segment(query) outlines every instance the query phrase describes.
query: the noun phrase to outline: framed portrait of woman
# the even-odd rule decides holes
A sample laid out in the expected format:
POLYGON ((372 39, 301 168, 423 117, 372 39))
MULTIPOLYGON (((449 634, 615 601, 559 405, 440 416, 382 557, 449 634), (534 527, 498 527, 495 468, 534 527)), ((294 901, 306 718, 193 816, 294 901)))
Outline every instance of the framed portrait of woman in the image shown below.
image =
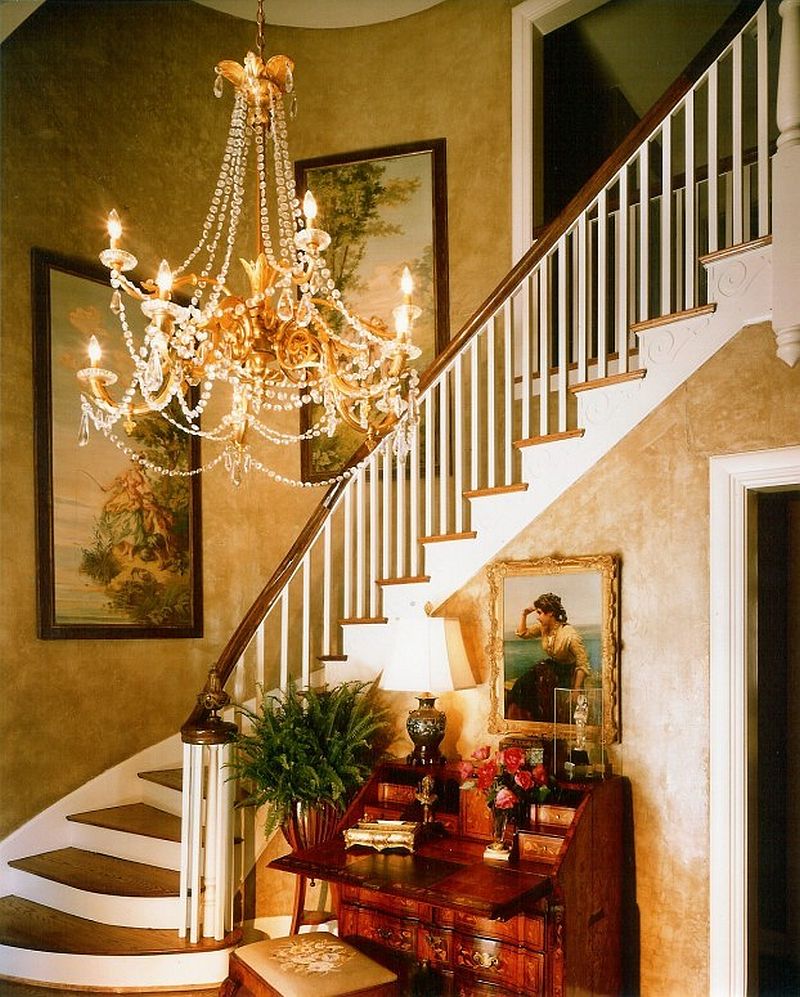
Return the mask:
POLYGON ((605 554, 495 562, 488 566, 490 629, 490 705, 489 728, 492 733, 517 732, 538 736, 566 738, 574 735, 574 719, 558 706, 569 700, 555 690, 583 690, 590 693, 589 701, 596 704, 588 721, 606 745, 619 740, 618 667, 618 588, 619 560, 615 555, 605 554))

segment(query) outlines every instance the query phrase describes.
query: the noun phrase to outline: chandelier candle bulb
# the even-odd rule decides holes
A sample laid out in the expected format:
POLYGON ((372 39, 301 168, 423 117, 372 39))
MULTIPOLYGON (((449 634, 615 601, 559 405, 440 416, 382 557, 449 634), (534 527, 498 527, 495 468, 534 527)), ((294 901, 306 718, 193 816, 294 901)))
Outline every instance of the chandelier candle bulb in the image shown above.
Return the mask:
POLYGON ((109 237, 109 248, 113 250, 118 248, 118 244, 122 234, 122 227, 120 219, 116 209, 112 209, 109 214, 107 221, 107 230, 109 237))
POLYGON ((87 349, 90 365, 93 369, 97 367, 102 357, 102 349, 96 335, 92 334, 89 340, 88 347, 87 349))

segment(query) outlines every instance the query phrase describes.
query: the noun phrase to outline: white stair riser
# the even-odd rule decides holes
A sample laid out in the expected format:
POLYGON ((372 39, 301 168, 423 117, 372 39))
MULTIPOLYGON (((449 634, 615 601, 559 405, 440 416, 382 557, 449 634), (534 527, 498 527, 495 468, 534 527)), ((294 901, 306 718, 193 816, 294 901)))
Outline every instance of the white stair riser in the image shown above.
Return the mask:
POLYGON ((159 955, 115 956, 91 956, 44 952, 0 945, 0 971, 3 977, 41 983, 57 983, 62 986, 83 987, 172 989, 189 986, 213 986, 222 982, 227 976, 230 949, 201 952, 159 955))
POLYGON ((9 869, 8 886, 14 895, 75 916, 112 925, 147 928, 178 928, 181 922, 178 898, 149 898, 120 896, 92 893, 49 880, 18 869, 9 869))
POLYGON ((176 870, 180 868, 180 843, 74 822, 68 822, 71 830, 69 843, 75 847, 136 861, 176 870))
POLYGON ((177 816, 181 816, 181 792, 146 780, 141 780, 142 784, 141 802, 148 804, 158 809, 177 816))

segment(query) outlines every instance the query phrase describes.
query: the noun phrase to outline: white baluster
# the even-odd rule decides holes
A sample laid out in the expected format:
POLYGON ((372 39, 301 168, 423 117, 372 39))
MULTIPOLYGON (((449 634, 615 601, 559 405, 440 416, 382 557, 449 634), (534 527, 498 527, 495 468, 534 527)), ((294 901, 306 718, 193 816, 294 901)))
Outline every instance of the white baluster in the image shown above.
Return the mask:
POLYGON ((200 930, 201 865, 202 853, 203 760, 204 756, 204 746, 200 745, 190 745, 190 779, 189 783, 190 807, 188 849, 188 868, 187 887, 189 898, 189 932, 190 942, 194 944, 199 940, 200 930))
POLYGON ((374 619, 377 615, 377 602, 378 588, 376 582, 378 577, 377 570, 377 552, 378 530, 377 521, 378 515, 377 486, 378 468, 380 458, 378 454, 374 453, 369 462, 369 566, 368 575, 369 597, 369 616, 374 619))
POLYGON ((548 435, 550 423, 549 416, 550 376, 550 308, 549 304, 550 288, 550 279, 552 254, 548 254, 541 262, 538 269, 539 287, 539 320, 538 329, 539 351, 539 435, 548 435))
POLYGON ((306 688, 310 683, 311 657, 311 635, 310 628, 311 592, 310 549, 303 555, 301 568, 302 574, 302 606, 301 645, 301 685, 306 688))
POLYGON ((487 374, 486 397, 486 440, 487 462, 487 487, 492 489, 495 485, 495 452, 496 430, 495 397, 495 324, 493 316, 486 325, 486 364, 487 374))
POLYGON ((531 436, 530 423, 531 379, 532 373, 531 366, 531 276, 527 276, 522 285, 522 289, 518 298, 520 315, 521 351, 521 439, 527 439, 531 436))
POLYGON ((394 461, 396 477, 395 530, 395 552, 396 562, 395 569, 396 577, 405 577, 405 523, 406 511, 405 488, 406 483, 405 478, 406 468, 405 461, 395 457, 394 461))
POLYGON ((343 609, 344 619, 351 618, 352 592, 352 558, 353 554, 352 533, 352 513, 353 491, 352 484, 345 490, 343 515, 344 519, 343 556, 343 609))
POLYGON ((718 110, 718 65, 715 61, 710 68, 707 77, 708 85, 707 130, 708 166, 708 253, 716 252, 719 247, 718 239, 719 221, 718 110))
MULTIPOLYGON (((607 191, 605 187, 599 194, 597 204, 598 219, 597 224, 597 261, 596 265, 597 281, 597 341, 598 377, 604 377, 608 374, 607 351, 607 200, 607 191)), ((561 428, 566 430, 566 417, 561 428)))
POLYGON ((591 275, 587 280, 587 260, 588 256, 587 237, 587 212, 582 212, 578 220, 577 231, 577 313, 578 317, 577 340, 577 368, 576 375, 578 383, 587 381, 588 373, 588 342, 589 338, 587 308, 589 293, 588 288, 591 283, 591 275))
POLYGON ((356 521, 355 525, 356 543, 355 585, 356 599, 355 616, 360 619, 364 617, 364 472, 363 467, 357 471, 355 491, 356 521))
POLYGON ((382 503, 382 577, 387 578, 392 577, 391 545, 392 529, 392 505, 391 501, 392 481, 392 464, 390 448, 384 448, 382 456, 382 477, 381 481, 382 503))
POLYGON ((263 618, 256 629, 256 681, 262 685, 266 682, 265 642, 265 621, 263 618))
POLYGON ((419 575, 419 518, 420 514, 419 503, 420 457, 419 427, 414 433, 409 456, 410 464, 409 530, 409 545, 410 559, 409 568, 412 578, 419 575))
POLYGON ((646 321, 649 317, 649 164, 649 140, 645 140, 639 152, 639 161, 638 165, 639 177, 639 240, 638 247, 639 269, 639 321, 646 321))
POLYGON ((210 745, 208 751, 209 756, 207 770, 204 857, 204 894, 203 937, 214 937, 216 928, 217 884, 217 853, 218 843, 219 772, 217 762, 217 745, 210 745))
POLYGON ((615 294, 616 308, 615 331, 616 347, 619 358, 619 371, 623 372, 628 370, 628 340, 629 328, 628 315, 629 283, 632 283, 632 274, 629 268, 628 250, 629 246, 628 211, 628 168, 627 163, 620 172, 618 189, 619 205, 616 232, 616 285, 615 294))
POLYGON ((512 455, 514 375, 513 366, 511 308, 511 300, 509 296, 503 307, 503 356, 504 364, 503 368, 504 388, 504 425, 503 429, 504 451, 504 484, 508 485, 513 482, 513 470, 512 455))
POLYGON ((557 352, 558 432, 564 432, 567 427, 567 391, 568 369, 567 334, 567 267, 566 236, 562 235, 558 242, 557 252, 558 262, 558 327, 557 352))
POLYGON ((453 370, 454 396, 454 442, 453 465, 454 487, 454 529, 457 534, 463 531, 463 433, 464 425, 462 356, 460 352, 455 359, 453 370))
POLYGON ((432 400, 434 396, 432 387, 425 396, 423 404, 425 431, 424 478, 424 536, 433 536, 433 479, 435 468, 435 459, 433 441, 433 424, 434 414, 432 400))
POLYGON ((757 15, 757 133, 758 163, 757 167, 758 179, 758 237, 766 236, 769 232, 769 107, 768 27, 767 7, 765 2, 760 8, 757 15))
POLYGON ((280 627, 280 687, 282 691, 287 689, 289 682, 289 589, 288 582, 281 593, 280 602, 281 606, 280 627))
POLYGON ((685 165, 684 169, 685 179, 684 208, 684 273, 683 280, 684 284, 683 307, 688 310, 695 305, 695 276, 696 258, 695 227, 696 205, 695 168, 695 148, 694 144, 695 116, 694 91, 689 91, 685 99, 684 109, 685 149, 685 165))
POLYGON ((479 348, 481 332, 473 338, 470 348, 470 489, 475 490, 479 488, 479 468, 478 457, 479 435, 479 417, 480 413, 479 400, 479 348))
POLYGON ((671 311, 671 254, 672 244, 671 231, 672 209, 672 158, 671 115, 668 115, 663 122, 661 132, 662 154, 662 172, 660 220, 660 315, 668 315, 671 311))
POLYGON ((737 35, 732 44, 733 61, 732 72, 732 150, 733 168, 732 172, 733 222, 732 240, 734 245, 740 244, 743 240, 743 134, 742 111, 742 37, 737 35))
POLYGON ((448 431, 449 413, 448 372, 444 371, 437 382, 438 390, 439 455, 439 525, 438 534, 444 535, 450 532, 448 510, 449 488, 448 458, 449 454, 449 435, 448 431))
POLYGON ((800 0, 782 0, 779 10, 782 19, 781 42, 778 82, 777 121, 780 132, 773 164, 773 327, 776 337, 778 357, 790 366, 794 366, 800 358, 800 212, 800 67, 800 0))
POLYGON ((331 641, 331 528, 332 514, 326 519, 323 529, 323 629, 322 641, 323 654, 330 656, 333 652, 331 641))

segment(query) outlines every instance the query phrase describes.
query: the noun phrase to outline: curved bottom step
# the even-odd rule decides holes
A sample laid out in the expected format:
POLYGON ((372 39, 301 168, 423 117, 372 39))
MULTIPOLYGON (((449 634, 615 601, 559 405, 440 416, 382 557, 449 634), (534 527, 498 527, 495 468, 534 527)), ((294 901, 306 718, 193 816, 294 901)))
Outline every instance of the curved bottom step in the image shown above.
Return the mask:
POLYGON ((5 979, 85 987, 118 988, 168 987, 210 985, 221 982, 227 974, 229 952, 240 939, 240 932, 233 932, 221 941, 207 939, 195 944, 179 938, 175 929, 148 929, 113 926, 70 915, 18 897, 0 897, 0 965, 5 979))

